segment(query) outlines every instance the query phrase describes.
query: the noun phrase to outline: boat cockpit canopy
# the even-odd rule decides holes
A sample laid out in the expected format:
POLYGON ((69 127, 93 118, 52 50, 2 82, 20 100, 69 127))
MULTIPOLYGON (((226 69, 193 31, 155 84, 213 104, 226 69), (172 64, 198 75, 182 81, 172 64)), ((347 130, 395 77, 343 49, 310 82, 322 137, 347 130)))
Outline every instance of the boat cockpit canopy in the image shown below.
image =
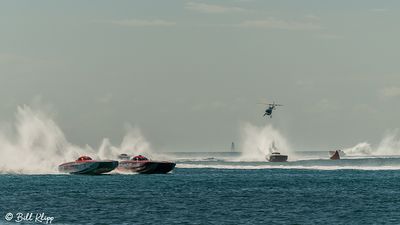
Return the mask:
POLYGON ((92 160, 92 158, 88 156, 83 156, 79 157, 76 161, 83 161, 92 160))
POLYGON ((131 159, 133 160, 138 161, 142 161, 149 160, 147 158, 141 155, 137 155, 139 156, 135 156, 131 159))
POLYGON ((128 155, 124 153, 122 155, 121 153, 118 157, 119 159, 124 160, 129 160, 130 159, 129 155, 128 155))

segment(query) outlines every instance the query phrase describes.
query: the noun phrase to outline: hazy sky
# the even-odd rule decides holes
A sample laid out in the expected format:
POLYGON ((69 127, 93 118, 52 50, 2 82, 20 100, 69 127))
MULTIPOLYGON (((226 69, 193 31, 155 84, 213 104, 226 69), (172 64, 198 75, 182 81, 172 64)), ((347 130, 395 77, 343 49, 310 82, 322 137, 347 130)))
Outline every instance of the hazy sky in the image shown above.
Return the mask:
POLYGON ((296 149, 307 150, 328 149, 351 146, 363 141, 378 143, 386 132, 399 127, 400 93, 400 12, 400 1, 340 0, 332 1, 310 0, 242 0, 188 1, 184 0, 102 1, 53 1, 9 1, 0 2, 0 121, 7 122, 12 121, 17 105, 28 104, 38 98, 55 111, 55 119, 72 143, 98 145, 103 137, 108 137, 117 145, 125 133, 124 123, 139 127, 155 149, 186 151, 229 149, 231 141, 240 141, 240 124, 248 122, 261 127, 272 122, 296 149), (263 99, 278 101, 286 106, 276 110, 272 119, 262 118, 263 108, 255 103, 263 99))

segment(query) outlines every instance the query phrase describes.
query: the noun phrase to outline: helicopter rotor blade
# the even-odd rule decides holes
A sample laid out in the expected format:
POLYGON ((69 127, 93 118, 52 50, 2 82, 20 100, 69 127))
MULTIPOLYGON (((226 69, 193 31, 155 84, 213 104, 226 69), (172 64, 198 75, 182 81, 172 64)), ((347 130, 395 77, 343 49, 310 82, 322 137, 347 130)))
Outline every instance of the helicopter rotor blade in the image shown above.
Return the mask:
POLYGON ((284 106, 281 104, 276 104, 275 102, 271 103, 266 101, 265 102, 263 101, 256 104, 268 105, 269 106, 284 106))

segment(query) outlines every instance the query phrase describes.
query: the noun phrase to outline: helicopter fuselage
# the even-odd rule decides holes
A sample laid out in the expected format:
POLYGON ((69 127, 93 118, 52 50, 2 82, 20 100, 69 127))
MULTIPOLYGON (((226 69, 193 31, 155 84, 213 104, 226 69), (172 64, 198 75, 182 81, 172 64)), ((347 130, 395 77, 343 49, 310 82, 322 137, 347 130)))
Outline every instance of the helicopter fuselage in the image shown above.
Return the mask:
POLYGON ((267 103, 268 107, 265 111, 264 115, 262 116, 266 117, 264 116, 269 116, 271 119, 272 117, 273 110, 277 107, 275 106, 283 106, 279 104, 275 104, 275 102, 271 104, 269 103, 267 103))
POLYGON ((272 113, 275 108, 275 106, 272 106, 268 107, 265 111, 265 112, 263 116, 265 117, 266 116, 270 116, 272 119, 272 113))
POLYGON ((272 113, 272 109, 267 109, 265 112, 266 115, 271 115, 272 113))

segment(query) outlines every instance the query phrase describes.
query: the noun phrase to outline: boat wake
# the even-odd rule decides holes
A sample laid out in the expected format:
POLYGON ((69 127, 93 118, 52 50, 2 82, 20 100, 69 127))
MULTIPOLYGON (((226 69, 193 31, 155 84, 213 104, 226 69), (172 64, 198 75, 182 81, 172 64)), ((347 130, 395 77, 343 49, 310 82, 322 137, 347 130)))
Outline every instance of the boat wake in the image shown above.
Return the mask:
POLYGON ((256 170, 265 169, 263 170, 272 169, 286 169, 307 170, 400 170, 400 166, 298 166, 276 165, 261 165, 257 166, 245 165, 218 165, 196 164, 177 164, 177 168, 192 169, 218 169, 241 170, 256 170))
POLYGON ((289 159, 296 159, 297 157, 295 153, 286 138, 276 129, 272 125, 268 125, 260 127, 253 125, 249 123, 245 123, 242 127, 241 131, 242 135, 243 144, 241 147, 241 153, 237 160, 244 161, 265 161, 265 157, 273 152, 278 151, 283 154, 289 155, 289 159))
POLYGON ((0 173, 39 174, 52 174, 57 173, 57 167, 62 163, 70 161, 77 158, 82 155, 89 155, 96 159, 107 159, 116 157, 121 152, 127 153, 132 155, 137 154, 145 154, 149 156, 155 155, 151 149, 149 144, 143 136, 138 128, 127 127, 127 132, 122 142, 119 146, 112 145, 109 139, 104 139, 98 149, 93 148, 88 145, 81 147, 73 144, 68 141, 59 126, 53 121, 49 115, 39 110, 35 110, 28 106, 22 106, 17 109, 14 126, 7 126, 0 130, 0 173))
POLYGON ((93 148, 88 145, 82 147, 69 142, 60 128, 51 118, 48 114, 27 106, 18 107, 15 117, 15 123, 11 126, 3 126, 0 130, 0 173, 43 174, 51 174, 58 173, 57 168, 60 164, 77 158, 82 155, 87 155, 97 160, 112 159, 122 152, 131 155, 143 154, 151 158, 177 160, 176 168, 199 168, 232 169, 313 169, 319 170, 339 169, 382 170, 395 170, 400 169, 400 139, 397 131, 388 133, 382 140, 377 147, 373 147, 367 142, 361 143, 351 148, 343 149, 346 155, 345 159, 332 161, 328 160, 328 151, 316 154, 314 151, 306 155, 294 151, 289 142, 280 131, 269 125, 260 127, 247 123, 243 125, 242 134, 243 140, 240 152, 233 152, 214 154, 202 154, 196 153, 196 158, 189 155, 180 155, 156 154, 138 128, 132 127, 127 127, 127 132, 120 145, 114 146, 108 138, 102 140, 99 148, 93 148), (266 155, 276 150, 289 156, 288 163, 272 163, 266 162, 266 155))
POLYGON ((390 131, 386 133, 386 134, 381 141, 376 147, 372 147, 372 145, 371 144, 367 142, 363 142, 358 144, 353 147, 344 149, 345 154, 351 156, 358 156, 381 155, 400 155, 400 138, 399 131, 397 128, 396 130, 390 131))
POLYGON ((354 170, 400 170, 400 156, 390 157, 386 156, 384 157, 367 157, 363 158, 359 157, 355 158, 348 158, 340 160, 318 159, 300 160, 282 163, 260 162, 241 162, 237 161, 209 162, 205 161, 201 162, 195 161, 188 161, 177 164, 177 168, 190 168, 197 169, 201 168, 222 169, 242 169, 246 170, 265 169, 302 169, 325 170, 339 170, 343 169, 354 170))

